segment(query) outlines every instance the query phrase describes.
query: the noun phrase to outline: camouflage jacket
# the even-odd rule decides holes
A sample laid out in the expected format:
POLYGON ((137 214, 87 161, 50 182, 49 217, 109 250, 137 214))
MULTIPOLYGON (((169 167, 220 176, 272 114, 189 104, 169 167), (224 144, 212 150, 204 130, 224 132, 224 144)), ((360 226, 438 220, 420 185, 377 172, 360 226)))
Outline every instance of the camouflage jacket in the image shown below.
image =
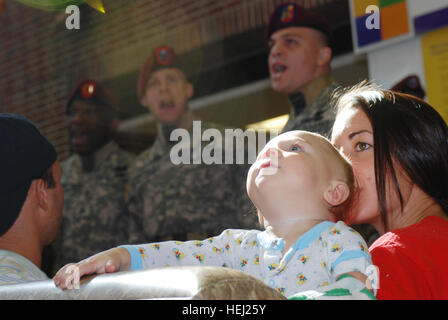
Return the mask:
POLYGON ((59 235, 53 246, 54 250, 53 255, 54 260, 53 265, 55 270, 66 263, 78 261, 91 255, 118 245, 128 242, 129 215, 125 203, 125 188, 127 181, 127 171, 134 157, 133 155, 121 149, 114 141, 100 149, 102 156, 91 172, 82 172, 82 161, 79 155, 73 155, 61 164, 63 171, 61 181, 64 191, 64 211, 59 235))
POLYGON ((282 130, 282 132, 297 130, 304 130, 318 133, 324 136, 329 137, 335 118, 335 112, 330 105, 331 97, 332 92, 339 86, 331 80, 331 76, 327 75, 313 80, 306 85, 302 90, 290 95, 289 98, 292 108, 288 122, 282 130))
MULTIPOLYGON (((135 222, 140 220, 140 225, 134 227, 134 243, 150 242, 174 239, 179 240, 200 239, 218 234, 227 228, 258 228, 257 219, 254 208, 247 195, 246 188, 246 177, 250 165, 224 164, 173 164, 170 158, 170 150, 173 142, 166 142, 160 131, 152 147, 138 156, 130 171, 130 178, 128 199, 128 208, 135 222)), ((212 128, 218 129, 224 138, 224 128, 201 121, 201 130, 212 128)), ((203 147, 210 142, 201 142, 203 147)))

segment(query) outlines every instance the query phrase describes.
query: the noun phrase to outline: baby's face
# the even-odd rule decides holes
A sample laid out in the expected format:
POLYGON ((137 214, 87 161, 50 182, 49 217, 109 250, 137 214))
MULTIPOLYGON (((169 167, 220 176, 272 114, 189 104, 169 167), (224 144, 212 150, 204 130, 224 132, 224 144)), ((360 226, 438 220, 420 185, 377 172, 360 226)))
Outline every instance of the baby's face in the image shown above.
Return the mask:
POLYGON ((259 154, 256 161, 249 170, 247 181, 247 190, 249 196, 258 209, 263 202, 265 197, 277 197, 283 199, 288 196, 302 199, 308 202, 313 201, 321 201, 323 193, 334 177, 334 173, 340 165, 335 160, 336 155, 330 142, 321 136, 304 131, 291 131, 280 135, 270 141, 259 154))

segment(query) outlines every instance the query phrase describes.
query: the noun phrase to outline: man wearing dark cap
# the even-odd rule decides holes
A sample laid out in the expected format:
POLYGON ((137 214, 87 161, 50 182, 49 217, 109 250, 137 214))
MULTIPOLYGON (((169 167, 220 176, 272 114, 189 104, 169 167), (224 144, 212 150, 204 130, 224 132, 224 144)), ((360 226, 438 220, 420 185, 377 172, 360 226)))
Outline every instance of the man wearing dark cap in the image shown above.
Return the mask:
POLYGON ((112 140, 113 135, 119 124, 117 113, 118 109, 118 103, 115 95, 97 82, 92 80, 85 80, 76 85, 69 97, 67 104, 67 114, 70 142, 74 154, 62 163, 63 173, 61 181, 65 191, 64 212, 60 234, 53 247, 54 262, 53 272, 68 262, 79 261, 97 252, 128 241, 129 215, 126 209, 125 200, 125 188, 127 181, 127 170, 134 156, 123 150, 112 140))
MULTIPOLYGON (((149 110, 157 122, 158 134, 153 146, 138 156, 131 170, 130 176, 128 208, 132 215, 141 218, 142 234, 136 234, 136 242, 145 242, 168 240, 183 240, 204 238, 222 231, 223 227, 256 228, 256 216, 251 211, 250 202, 245 191, 245 178, 248 167, 235 165, 213 164, 174 164, 170 158, 170 150, 179 141, 170 141, 170 135, 174 129, 181 128, 192 132, 194 116, 188 106, 188 101, 194 94, 193 84, 188 81, 182 69, 182 64, 171 47, 163 46, 153 50, 142 67, 138 79, 137 90, 141 104, 149 110)), ((213 128, 220 130, 224 137, 224 128, 201 120, 201 130, 213 128)))
POLYGON ((10 114, 0 114, 0 224, 0 286, 48 279, 47 275, 40 270, 42 261, 42 251, 44 246, 49 244, 56 238, 61 219, 64 195, 60 181, 61 175, 61 168, 57 159, 57 153, 52 144, 46 139, 32 122, 21 116, 10 114))
POLYGON ((271 83, 274 90, 288 94, 291 105, 291 110, 289 119, 282 131, 299 130, 306 130, 319 133, 327 137, 334 121, 335 116, 328 103, 332 92, 337 86, 332 79, 330 63, 332 58, 331 39, 331 28, 326 19, 319 15, 311 12, 294 3, 287 3, 278 6, 271 16, 267 32, 267 39, 270 50, 268 61, 271 83))

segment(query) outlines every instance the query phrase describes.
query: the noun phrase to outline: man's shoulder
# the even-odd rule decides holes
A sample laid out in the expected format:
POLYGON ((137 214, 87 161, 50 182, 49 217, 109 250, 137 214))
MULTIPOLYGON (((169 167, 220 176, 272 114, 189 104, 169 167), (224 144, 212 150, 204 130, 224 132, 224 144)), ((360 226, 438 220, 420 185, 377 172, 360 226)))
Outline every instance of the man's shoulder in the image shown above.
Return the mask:
POLYGON ((314 100, 308 104, 305 111, 299 116, 288 120, 288 121, 282 131, 283 132, 294 130, 304 130, 318 133, 328 137, 334 122, 336 114, 331 102, 333 91, 338 88, 338 83, 332 83, 324 88, 314 100))
POLYGON ((77 154, 73 154, 64 160, 60 162, 61 167, 64 168, 68 168, 73 166, 78 160, 79 156, 75 155, 77 154))
POLYGON ((0 286, 3 285, 16 284, 40 280, 47 280, 48 278, 41 270, 30 261, 24 257, 16 253, 6 250, 0 250, 0 286))
POLYGON ((116 143, 114 142, 112 145, 112 149, 110 159, 113 161, 117 164, 125 164, 129 165, 133 162, 136 157, 134 154, 129 152, 122 148, 116 143))
POLYGON ((151 147, 150 147, 146 149, 136 156, 135 161, 136 162, 138 161, 143 162, 148 160, 149 159, 153 149, 152 145, 151 147))
POLYGON ((225 133, 225 129, 234 129, 234 127, 229 126, 225 126, 225 125, 210 121, 201 121, 201 128, 203 132, 203 130, 212 129, 216 129, 220 131, 223 135, 225 133))
POLYGON ((331 110, 332 107, 330 102, 331 102, 334 91, 339 87, 340 87, 338 83, 334 82, 332 82, 332 83, 323 89, 317 97, 312 103, 312 104, 317 106, 322 109, 331 110))
POLYGON ((64 160, 60 163, 62 171, 61 182, 64 183, 64 181, 68 180, 69 181, 71 180, 75 177, 80 175, 81 173, 81 161, 80 157, 76 154, 73 154, 64 160))
POLYGON ((153 157, 153 146, 151 146, 136 156, 135 157, 130 167, 130 172, 138 170, 139 171, 141 170, 150 164, 153 157))

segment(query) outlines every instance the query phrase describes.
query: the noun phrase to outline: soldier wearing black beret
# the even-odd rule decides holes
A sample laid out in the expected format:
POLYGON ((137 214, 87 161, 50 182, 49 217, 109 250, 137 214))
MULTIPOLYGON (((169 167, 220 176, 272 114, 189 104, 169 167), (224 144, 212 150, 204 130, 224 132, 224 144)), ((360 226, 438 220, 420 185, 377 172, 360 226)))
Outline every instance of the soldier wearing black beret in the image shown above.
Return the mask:
POLYGON ((43 247, 49 244, 56 238, 60 225, 64 195, 60 181, 61 175, 61 168, 57 159, 57 153, 53 146, 32 122, 22 116, 11 114, 0 114, 0 238, 0 286, 48 279, 47 275, 41 271, 43 247))
POLYGON ((288 123, 284 127, 283 132, 293 130, 306 130, 316 132, 327 136, 334 121, 334 116, 328 104, 331 92, 337 87, 332 78, 330 64, 332 57, 331 43, 332 39, 332 31, 330 25, 324 17, 307 10, 303 7, 293 3, 286 3, 277 7, 271 17, 267 30, 267 41, 270 49, 268 61, 271 83, 274 90, 288 94, 292 106, 288 123))
MULTIPOLYGON (((274 90, 287 94, 291 105, 289 119, 282 131, 304 130, 318 133, 328 137, 333 126, 335 115, 330 103, 332 93, 338 86, 333 79, 330 65, 332 57, 332 44, 334 40, 332 36, 332 29, 327 20, 322 16, 312 12, 299 5, 292 3, 286 3, 277 7, 271 16, 267 31, 267 41, 270 49, 268 61, 271 83, 274 90)), ((378 236, 378 232, 368 225, 355 227, 363 236, 370 245, 378 236)))

